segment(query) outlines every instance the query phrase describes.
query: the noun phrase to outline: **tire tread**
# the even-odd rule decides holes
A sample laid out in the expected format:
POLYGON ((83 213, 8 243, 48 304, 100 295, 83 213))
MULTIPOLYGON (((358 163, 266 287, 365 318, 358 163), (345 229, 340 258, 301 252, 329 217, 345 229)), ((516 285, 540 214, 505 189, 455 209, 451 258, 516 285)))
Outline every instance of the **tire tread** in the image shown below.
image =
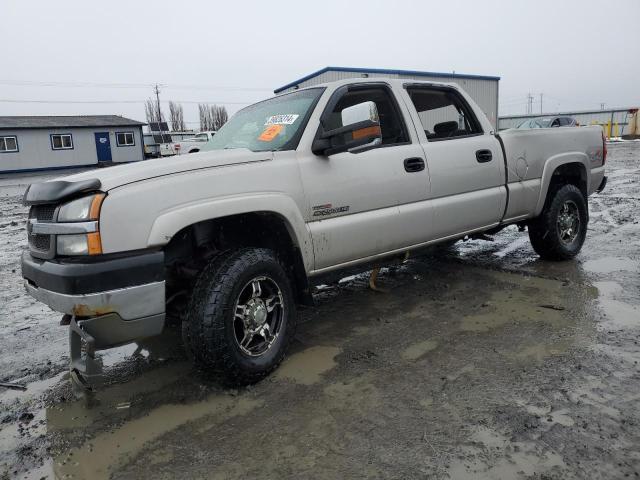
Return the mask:
POLYGON ((549 192, 545 206, 540 216, 529 222, 528 228, 530 241, 535 252, 543 259, 558 261, 571 259, 579 252, 585 239, 588 216, 587 203, 582 192, 574 184, 564 184, 549 192), (581 229, 579 242, 576 248, 570 249, 563 245, 556 233, 556 213, 565 201, 570 198, 576 201, 581 215, 581 229))
MULTIPOLYGON (((236 348, 225 334, 225 319, 235 304, 235 299, 232 294, 237 281, 246 270, 260 263, 276 263, 286 277, 285 271, 272 250, 261 248, 242 248, 220 252, 210 261, 200 274, 193 290, 186 319, 188 332, 186 342, 197 364, 205 368, 221 372, 228 380, 241 384, 255 383, 265 377, 281 363, 295 333, 296 318, 295 305, 292 301, 288 302, 289 312, 287 316, 283 342, 274 360, 262 370, 250 371, 238 364, 232 348, 236 348)), ((288 284, 289 298, 293 298, 288 284)))

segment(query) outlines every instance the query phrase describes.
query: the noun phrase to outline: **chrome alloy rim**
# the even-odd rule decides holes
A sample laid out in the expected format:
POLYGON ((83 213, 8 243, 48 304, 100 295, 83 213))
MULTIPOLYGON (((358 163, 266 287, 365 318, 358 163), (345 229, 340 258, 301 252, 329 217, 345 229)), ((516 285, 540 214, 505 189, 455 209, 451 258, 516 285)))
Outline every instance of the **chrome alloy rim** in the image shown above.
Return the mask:
POLYGON ((577 237, 580 227, 580 217, 578 208, 575 202, 571 200, 567 200, 561 207, 557 220, 557 227, 560 240, 566 245, 573 243, 577 237))
POLYGON ((259 356, 268 351, 277 339, 282 327, 285 310, 282 293, 276 282, 267 276, 259 276, 248 282, 242 289, 236 301, 234 311, 234 322, 233 326, 236 342, 244 354, 255 357, 259 356))

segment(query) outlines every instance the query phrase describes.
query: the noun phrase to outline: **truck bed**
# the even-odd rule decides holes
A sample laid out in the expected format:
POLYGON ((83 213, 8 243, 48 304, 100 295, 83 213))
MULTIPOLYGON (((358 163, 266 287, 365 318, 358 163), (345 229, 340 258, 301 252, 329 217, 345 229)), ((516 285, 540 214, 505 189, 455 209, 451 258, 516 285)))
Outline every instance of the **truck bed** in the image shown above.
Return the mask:
POLYGON ((597 126, 573 128, 554 128, 521 130, 511 129, 500 132, 498 136, 504 147, 506 178, 509 195, 507 209, 504 220, 509 221, 531 217, 538 215, 542 209, 545 197, 540 193, 546 191, 556 166, 568 160, 584 165, 587 194, 593 193, 601 183, 604 175, 602 127, 597 126))

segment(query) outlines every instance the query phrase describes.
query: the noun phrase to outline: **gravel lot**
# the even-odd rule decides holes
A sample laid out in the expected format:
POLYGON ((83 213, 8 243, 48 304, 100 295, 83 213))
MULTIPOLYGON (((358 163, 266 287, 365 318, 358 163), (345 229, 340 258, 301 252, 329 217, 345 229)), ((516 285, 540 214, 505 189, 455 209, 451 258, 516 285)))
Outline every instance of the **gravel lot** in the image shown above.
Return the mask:
POLYGON ((292 354, 274 375, 254 386, 235 391, 193 369, 182 352, 178 333, 170 330, 159 338, 109 351, 103 357, 108 378, 93 396, 74 397, 67 374, 67 329, 58 325, 59 315, 24 295, 18 259, 25 245, 26 209, 19 204, 25 185, 42 177, 0 178, 0 380, 28 384, 26 392, 0 389, 0 478, 132 478, 297 479, 301 478, 504 479, 637 478, 640 474, 640 224, 640 141, 609 145, 608 188, 590 198, 591 222, 583 251, 574 261, 559 263, 540 262, 530 247, 527 235, 510 226, 491 241, 464 241, 439 254, 411 259, 403 266, 385 270, 378 280, 388 293, 368 291, 365 274, 319 290, 317 306, 301 311, 301 323, 292 354))

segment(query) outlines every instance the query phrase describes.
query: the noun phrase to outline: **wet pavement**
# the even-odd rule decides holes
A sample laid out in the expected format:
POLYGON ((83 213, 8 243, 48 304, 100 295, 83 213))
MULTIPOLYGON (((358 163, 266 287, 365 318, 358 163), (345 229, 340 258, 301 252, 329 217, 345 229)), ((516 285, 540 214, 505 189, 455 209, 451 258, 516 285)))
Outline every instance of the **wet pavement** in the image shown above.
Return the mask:
POLYGON ((291 354, 275 373, 255 386, 235 390, 192 368, 181 349, 179 332, 170 329, 159 338, 105 352, 106 381, 93 395, 74 396, 67 373, 67 330, 57 325, 60 317, 23 294, 18 258, 24 246, 26 209, 18 204, 25 179, 0 179, 0 382, 26 383, 27 391, 0 389, 0 478, 161 478, 264 479, 303 478, 502 479, 637 478, 640 474, 640 224, 640 141, 609 145, 608 189, 590 198, 591 221, 584 249, 573 262, 551 263, 537 259, 525 234, 510 226, 491 241, 469 241, 382 271, 378 282, 388 293, 369 291, 365 274, 319 289, 316 308, 304 308, 291 354))

